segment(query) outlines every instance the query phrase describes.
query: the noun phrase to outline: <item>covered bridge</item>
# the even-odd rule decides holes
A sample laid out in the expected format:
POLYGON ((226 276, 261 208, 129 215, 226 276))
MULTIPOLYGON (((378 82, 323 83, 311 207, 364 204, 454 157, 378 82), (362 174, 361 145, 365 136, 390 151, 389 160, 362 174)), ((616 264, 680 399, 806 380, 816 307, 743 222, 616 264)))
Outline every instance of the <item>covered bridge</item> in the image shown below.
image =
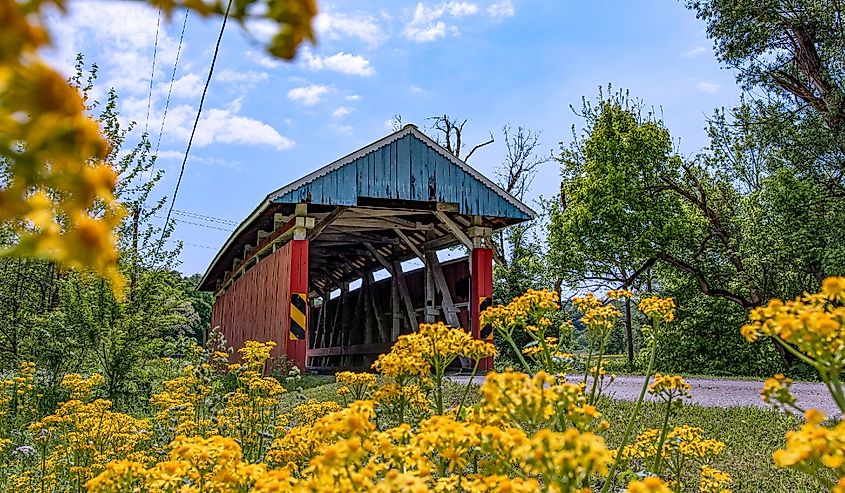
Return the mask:
MULTIPOLYGON (((475 338, 492 338, 491 332, 479 326, 479 310, 492 299, 492 254, 490 242, 491 232, 535 217, 533 211, 411 125, 407 126, 268 195, 232 234, 215 257, 198 286, 215 294, 211 325, 220 327, 230 344, 237 349, 247 340, 276 341, 278 350, 304 368, 318 370, 367 366, 401 334, 414 331, 420 322, 442 321, 452 326, 468 328, 475 338), (466 247, 470 257, 441 263, 436 252, 453 247, 466 247), (425 267, 404 273, 401 262, 418 258, 425 267)), ((486 370, 493 362, 487 361, 480 365, 486 370)))

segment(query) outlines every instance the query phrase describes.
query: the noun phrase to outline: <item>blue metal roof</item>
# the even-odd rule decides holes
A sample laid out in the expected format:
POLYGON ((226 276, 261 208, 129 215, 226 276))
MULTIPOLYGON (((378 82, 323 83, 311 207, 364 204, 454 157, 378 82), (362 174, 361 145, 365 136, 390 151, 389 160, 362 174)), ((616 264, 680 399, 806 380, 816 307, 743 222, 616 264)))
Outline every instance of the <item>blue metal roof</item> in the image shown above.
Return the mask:
POLYGON ((308 203, 341 206, 356 206, 359 197, 414 201, 424 201, 457 204, 460 214, 527 220, 536 216, 532 210, 426 136, 412 125, 407 125, 403 129, 324 167, 269 195, 268 200, 273 203, 308 203))

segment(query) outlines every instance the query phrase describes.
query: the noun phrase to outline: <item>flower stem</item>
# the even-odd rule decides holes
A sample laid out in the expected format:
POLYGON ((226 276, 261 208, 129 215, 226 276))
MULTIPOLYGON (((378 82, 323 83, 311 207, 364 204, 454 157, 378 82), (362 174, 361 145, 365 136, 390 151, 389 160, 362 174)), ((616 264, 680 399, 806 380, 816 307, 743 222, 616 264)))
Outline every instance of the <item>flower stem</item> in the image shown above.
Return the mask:
POLYGON ((630 438, 634 425, 638 418, 639 412, 651 378, 654 367, 656 353, 658 347, 659 321, 655 319, 652 347, 648 365, 643 384, 633 412, 630 416, 626 426, 622 441, 617 449, 616 456, 607 476, 607 479, 601 490, 601 493, 607 493, 615 478, 617 470, 621 461, 623 449, 627 444, 630 438))
POLYGON ((671 398, 667 402, 667 406, 658 442, 657 450, 651 470, 652 473, 659 475, 662 457, 662 451, 668 429, 668 424, 672 408, 672 402, 671 398))
POLYGON ((478 366, 479 366, 480 358, 477 358, 474 365, 473 369, 462 397, 460 402, 458 408, 456 416, 459 418, 467 397, 472 384, 473 379, 476 374, 478 366))

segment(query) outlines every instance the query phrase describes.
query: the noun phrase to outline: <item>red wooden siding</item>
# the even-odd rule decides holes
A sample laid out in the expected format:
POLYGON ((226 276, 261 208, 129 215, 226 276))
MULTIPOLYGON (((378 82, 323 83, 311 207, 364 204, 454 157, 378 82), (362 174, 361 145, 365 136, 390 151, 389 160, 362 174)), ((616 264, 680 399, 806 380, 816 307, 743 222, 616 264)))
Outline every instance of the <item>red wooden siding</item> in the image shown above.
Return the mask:
MULTIPOLYGON (((474 339, 480 339, 480 321, 479 317, 480 309, 480 301, 483 297, 492 299, 493 293, 492 254, 492 250, 485 248, 474 248, 471 252, 471 333, 474 339)), ((479 370, 488 371, 493 369, 493 358, 485 358, 479 362, 479 370)))
MULTIPOLYGON (((284 246, 287 248, 290 268, 289 277, 289 287, 286 307, 289 317, 290 303, 290 294, 297 293, 308 294, 308 273, 309 267, 308 262, 309 244, 307 240, 293 240, 284 246)), ((284 324, 285 330, 283 331, 286 345, 285 353, 290 360, 295 362, 301 370, 305 370, 307 358, 307 348, 309 335, 307 326, 304 340, 291 340, 288 336, 290 325, 290 320, 286 319, 284 324)), ((308 320, 308 308, 306 304, 306 320, 308 320)))
MULTIPOLYGON (((277 345, 272 354, 277 356, 285 352, 289 322, 291 275, 291 260, 292 246, 289 242, 248 270, 228 288, 222 296, 215 301, 212 312, 212 327, 220 326, 229 344, 237 351, 247 340, 268 341, 275 341, 277 345)), ((305 265, 305 275, 307 280, 307 264, 305 265)), ((306 263, 307 261, 307 241, 306 243, 306 263)))

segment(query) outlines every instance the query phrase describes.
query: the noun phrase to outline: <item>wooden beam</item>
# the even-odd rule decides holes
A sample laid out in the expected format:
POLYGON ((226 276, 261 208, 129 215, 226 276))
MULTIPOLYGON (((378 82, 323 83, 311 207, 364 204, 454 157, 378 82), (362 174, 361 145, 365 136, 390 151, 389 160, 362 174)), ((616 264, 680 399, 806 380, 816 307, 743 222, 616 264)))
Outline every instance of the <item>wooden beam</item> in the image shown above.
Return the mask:
POLYGON ((369 243, 365 242, 364 244, 365 246, 375 258, 387 271, 393 275, 393 268, 388 260, 376 249, 369 243))
POLYGON ((309 356, 319 357, 320 356, 342 356, 361 355, 380 354, 389 351, 392 344, 390 341, 385 343, 363 344, 337 347, 317 348, 309 351, 309 356))
POLYGON ((363 278, 371 292, 370 298, 379 334, 383 342, 390 341, 390 334, 382 319, 382 309, 380 300, 374 290, 375 281, 373 272, 367 272, 363 278))
POLYGON ((401 325, 403 317, 401 313, 401 305, 397 279, 391 277, 391 304, 392 322, 391 333, 389 341, 393 341, 397 340, 401 331, 401 325))
POLYGON ((424 319, 426 323, 434 323, 436 320, 438 311, 435 305, 435 300, 436 296, 434 278, 431 267, 423 258, 425 265, 424 276, 425 280, 424 287, 424 319))
POLYGON ((440 220, 450 231, 458 240, 471 249, 473 248, 473 244, 469 237, 461 230, 459 226, 452 221, 444 212, 437 211, 434 213, 440 220))
POLYGON ((449 325, 456 328, 460 326, 460 322, 457 316, 457 311, 452 299, 450 290, 437 255, 435 251, 430 251, 426 253, 426 266, 431 269, 435 283, 442 296, 442 300, 441 304, 444 312, 444 317, 449 325))
POLYGON ((398 239, 370 233, 356 232, 345 230, 337 230, 331 226, 327 228, 333 232, 331 233, 326 233, 321 236, 321 238, 333 241, 346 241, 352 243, 358 243, 357 239, 367 241, 373 243, 398 244, 399 240, 398 239))
POLYGON ((421 260, 425 263, 425 258, 421 251, 417 247, 407 235, 400 229, 396 228, 394 231, 398 237, 402 239, 403 241, 414 254, 421 260))
POLYGON ((349 216, 390 217, 394 217, 398 216, 427 214, 430 211, 424 210, 412 210, 390 209, 377 209, 362 207, 355 207, 348 212, 349 216))
POLYGON ((427 241, 421 245, 423 251, 435 250, 439 250, 451 246, 459 244, 461 242, 451 235, 446 235, 440 237, 433 240, 427 241))
POLYGON ((411 331, 417 331, 418 327, 418 323, 413 305, 403 270, 402 272, 401 262, 397 261, 392 261, 392 271, 391 273, 397 283, 398 288, 401 300, 403 303, 410 325, 411 331))
POLYGON ((292 216, 286 216, 280 213, 274 213, 273 228, 274 231, 278 229, 287 223, 291 220, 292 216))
POLYGON ((306 236, 309 240, 316 238, 333 222, 348 209, 346 207, 337 207, 327 215, 309 231, 306 236))

